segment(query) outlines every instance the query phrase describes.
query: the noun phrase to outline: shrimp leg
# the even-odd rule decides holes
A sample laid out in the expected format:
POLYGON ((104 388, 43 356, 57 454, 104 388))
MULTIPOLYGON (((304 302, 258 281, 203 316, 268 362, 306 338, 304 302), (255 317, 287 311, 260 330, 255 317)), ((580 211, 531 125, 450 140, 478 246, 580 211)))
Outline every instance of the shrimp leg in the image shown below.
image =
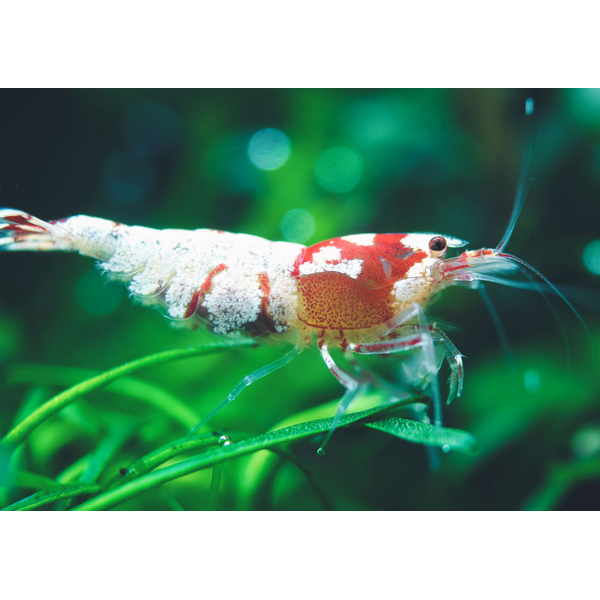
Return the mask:
POLYGON ((302 351, 302 346, 295 346, 292 350, 282 357, 244 377, 232 391, 223 401, 188 432, 188 436, 193 436, 211 419, 219 412, 234 400, 245 388, 261 378, 284 366, 298 356, 302 351))
MULTIPOLYGON (((437 374, 439 370, 435 356, 434 343, 442 344, 451 373, 448 403, 456 396, 460 396, 463 388, 463 375, 462 356, 456 347, 441 329, 435 323, 427 324, 420 305, 415 304, 405 311, 400 320, 404 322, 416 315, 419 319, 419 325, 402 325, 395 327, 400 330, 407 328, 414 332, 392 339, 379 341, 367 344, 349 344, 346 350, 348 354, 389 354, 422 348, 424 362, 429 378, 429 384, 434 406, 434 425, 442 426, 441 403, 437 374)), ((317 453, 324 454, 324 448, 354 398, 368 387, 368 381, 361 381, 338 367, 329 354, 327 345, 323 344, 320 348, 321 354, 329 370, 346 389, 337 409, 333 422, 317 453)), ((355 361, 351 361, 358 375, 359 367, 355 361)))
POLYGON ((321 344, 320 349, 322 357, 328 369, 346 389, 345 393, 339 403, 331 426, 329 429, 323 442, 316 452, 322 456, 325 452, 324 448, 328 442, 343 416, 354 398, 366 389, 367 384, 361 382, 337 366, 330 355, 326 344, 321 344))
MULTIPOLYGON (((446 404, 450 404, 453 399, 461 396, 463 389, 464 375, 462 355, 455 345, 436 323, 430 323, 428 327, 434 342, 443 345, 446 360, 450 369, 450 387, 449 394, 446 404)), ((360 354, 388 354, 410 350, 421 345, 421 338, 419 333, 410 334, 406 333, 398 337, 398 333, 407 330, 418 332, 419 325, 403 325, 396 330, 390 333, 395 338, 385 341, 380 341, 368 344, 348 345, 348 351, 360 354)))
POLYGON ((414 304, 412 314, 419 317, 419 325, 403 327, 410 327, 415 333, 404 335, 395 339, 380 341, 368 344, 351 344, 347 347, 347 351, 362 354, 389 354, 397 352, 408 351, 418 347, 422 349, 424 364, 429 376, 429 384, 434 406, 434 422, 437 427, 442 425, 439 385, 437 378, 438 369, 434 349, 434 342, 441 343, 451 371, 449 402, 456 396, 460 396, 463 385, 463 379, 462 356, 455 346, 441 329, 435 324, 428 324, 419 304, 414 304))

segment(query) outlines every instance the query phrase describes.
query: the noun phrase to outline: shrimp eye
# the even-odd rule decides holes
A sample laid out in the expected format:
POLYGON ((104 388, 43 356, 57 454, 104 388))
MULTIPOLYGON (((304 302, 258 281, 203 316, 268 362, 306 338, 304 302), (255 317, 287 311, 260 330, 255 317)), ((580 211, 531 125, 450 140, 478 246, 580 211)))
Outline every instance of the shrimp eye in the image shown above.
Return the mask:
POLYGON ((442 253, 446 249, 447 243, 444 237, 440 236, 434 236, 429 242, 429 248, 432 253, 437 255, 442 253))

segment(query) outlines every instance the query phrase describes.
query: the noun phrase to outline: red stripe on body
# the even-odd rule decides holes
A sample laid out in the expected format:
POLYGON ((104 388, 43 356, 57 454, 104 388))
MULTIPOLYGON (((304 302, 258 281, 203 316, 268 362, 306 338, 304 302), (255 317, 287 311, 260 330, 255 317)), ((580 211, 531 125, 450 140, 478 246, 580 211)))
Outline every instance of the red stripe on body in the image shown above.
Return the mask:
POLYGON ((37 225, 33 225, 30 220, 31 219, 31 215, 24 217, 21 215, 15 215, 11 216, 7 216, 1 217, 5 220, 18 225, 24 225, 38 227, 37 225))
POLYGON ((184 315, 185 320, 193 315, 204 296, 210 289, 212 285, 212 279, 219 273, 227 269, 226 265, 221 263, 210 272, 201 286, 199 290, 194 293, 184 315))
POLYGON ((268 308, 269 298, 271 291, 269 278, 267 273, 259 273, 259 284, 262 294, 261 305, 261 309, 263 314, 263 318, 268 308))
POLYGON ((269 330, 277 333, 273 316, 270 311, 270 299, 269 299, 271 292, 269 277, 267 273, 261 273, 259 276, 259 285, 262 293, 261 306, 261 314, 263 325, 269 330))
POLYGON ((304 261, 305 263, 305 257, 307 249, 308 248, 303 248, 301 252, 299 253, 294 262, 294 267, 292 271, 291 272, 291 276, 296 277, 300 276, 299 275, 299 270, 300 266, 304 261))
MULTIPOLYGON (((41 226, 28 222, 24 223, 7 225, 4 226, 0 224, 0 229, 6 231, 18 231, 26 233, 48 233, 47 229, 41 226)), ((13 221, 4 217, 4 220, 12 222, 13 221)))
POLYGON ((271 292, 270 287, 270 283, 269 278, 267 273, 259 273, 259 283, 261 290, 263 294, 263 303, 267 299, 271 292))
POLYGON ((18 224, 20 225, 15 224, 11 225, 4 226, 0 225, 0 229, 4 231, 16 231, 26 233, 37 233, 37 231, 47 233, 47 230, 39 226, 31 224, 24 225, 18 224), (38 230, 36 231, 28 231, 31 229, 38 230))

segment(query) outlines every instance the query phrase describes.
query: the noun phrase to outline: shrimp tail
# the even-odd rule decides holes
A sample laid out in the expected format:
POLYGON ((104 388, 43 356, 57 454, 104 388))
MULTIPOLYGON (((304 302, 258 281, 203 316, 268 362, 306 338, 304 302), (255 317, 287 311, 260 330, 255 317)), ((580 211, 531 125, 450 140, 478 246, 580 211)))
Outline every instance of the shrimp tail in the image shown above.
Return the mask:
POLYGON ((0 212, 0 251, 77 251, 78 249, 69 232, 56 224, 43 221, 25 212, 9 208, 2 208, 0 212))

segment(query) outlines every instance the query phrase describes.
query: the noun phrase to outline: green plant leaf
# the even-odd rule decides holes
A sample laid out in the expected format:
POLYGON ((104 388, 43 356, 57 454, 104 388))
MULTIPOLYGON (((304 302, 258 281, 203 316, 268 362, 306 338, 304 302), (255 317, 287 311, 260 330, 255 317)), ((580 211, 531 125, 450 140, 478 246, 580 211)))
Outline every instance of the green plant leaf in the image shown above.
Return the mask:
POLYGON ((57 481, 64 484, 69 483, 79 478, 82 473, 86 470, 93 456, 93 451, 79 458, 79 459, 67 467, 55 477, 57 481))
POLYGON ((60 500, 86 494, 91 495, 98 493, 101 489, 100 486, 89 484, 68 484, 41 491, 1 509, 5 511, 27 511, 60 500))
POLYGON ((185 509, 167 492, 161 487, 158 487, 156 491, 158 494, 172 511, 184 511, 185 509))
POLYGON ((101 440, 92 454, 86 467, 79 477, 79 483, 92 483, 96 482, 108 464, 127 440, 134 429, 134 425, 126 420, 114 424, 107 437, 101 440))
POLYGON ((59 483, 51 478, 27 471, 17 471, 9 473, 7 484, 12 487, 20 487, 38 490, 43 490, 54 487, 59 483))
POLYGON ((128 466, 124 473, 117 476, 110 480, 106 486, 107 490, 121 485, 151 471, 162 464, 174 458, 181 453, 193 450, 200 450, 208 446, 216 446, 220 435, 206 434, 202 434, 192 437, 186 437, 171 441, 137 460, 128 466))
MULTIPOLYGON (((183 401, 170 392, 154 384, 131 377, 124 377, 106 385, 106 391, 112 392, 150 404, 167 415, 187 429, 191 427, 200 420, 200 416, 183 401)), ((68 367, 62 367, 24 363, 18 363, 9 367, 7 379, 9 384, 32 382, 49 385, 73 386, 83 381, 100 375, 100 371, 68 367)))
POLYGON ((362 423, 362 425, 385 432, 410 442, 442 447, 446 451, 454 450, 471 454, 477 452, 477 444, 475 438, 467 432, 455 429, 439 427, 413 420, 396 417, 387 419, 362 423))
MULTIPOLYGON (((90 455, 84 470, 80 474, 77 482, 90 484, 95 483, 110 462, 130 436, 134 429, 134 423, 128 419, 116 419, 111 426, 107 436, 99 442, 95 449, 90 455)), ((74 499, 72 498, 64 503, 59 503, 55 508, 62 510, 68 509, 73 503, 74 499)))
POLYGON ((249 346, 255 343, 251 340, 232 340, 227 344, 208 344, 203 346, 172 350, 151 355, 126 363, 80 383, 52 398, 30 414, 5 435, 2 441, 3 445, 13 447, 19 445, 33 430, 50 417, 82 396, 95 390, 100 389, 117 379, 136 371, 170 361, 227 350, 233 347, 249 346))
MULTIPOLYGON (((248 460, 246 467, 247 476, 243 479, 242 510, 251 510, 260 504, 260 498, 264 496, 264 490, 273 480, 277 471, 281 466, 276 452, 255 452, 248 460)), ((369 409, 374 406, 385 405, 389 407, 387 414, 391 415, 395 408, 403 410, 418 403, 428 404, 429 399, 425 397, 412 397, 407 400, 390 404, 390 394, 380 389, 372 389, 356 397, 352 403, 352 412, 358 412, 369 409)), ((339 399, 314 406, 292 415, 287 416, 272 427, 271 431, 285 428, 300 423, 328 418, 335 415, 339 404, 339 399)))
POLYGON ((576 460, 569 463, 552 465, 542 485, 527 501, 523 506, 523 510, 534 511, 554 510, 560 502, 576 484, 585 481, 592 481, 600 479, 600 457, 590 457, 576 460))
MULTIPOLYGON (((110 508, 122 502, 174 479, 187 475, 193 472, 213 466, 217 464, 267 448, 294 441, 328 431, 333 422, 333 418, 327 418, 305 423, 302 423, 204 452, 199 455, 181 461, 177 463, 141 476, 120 486, 107 491, 95 497, 78 506, 73 510, 101 510, 110 508)), ((401 405, 424 401, 423 397, 415 397, 396 402, 388 403, 374 408, 343 416, 340 422, 340 427, 346 426, 388 409, 394 409, 401 405)))

